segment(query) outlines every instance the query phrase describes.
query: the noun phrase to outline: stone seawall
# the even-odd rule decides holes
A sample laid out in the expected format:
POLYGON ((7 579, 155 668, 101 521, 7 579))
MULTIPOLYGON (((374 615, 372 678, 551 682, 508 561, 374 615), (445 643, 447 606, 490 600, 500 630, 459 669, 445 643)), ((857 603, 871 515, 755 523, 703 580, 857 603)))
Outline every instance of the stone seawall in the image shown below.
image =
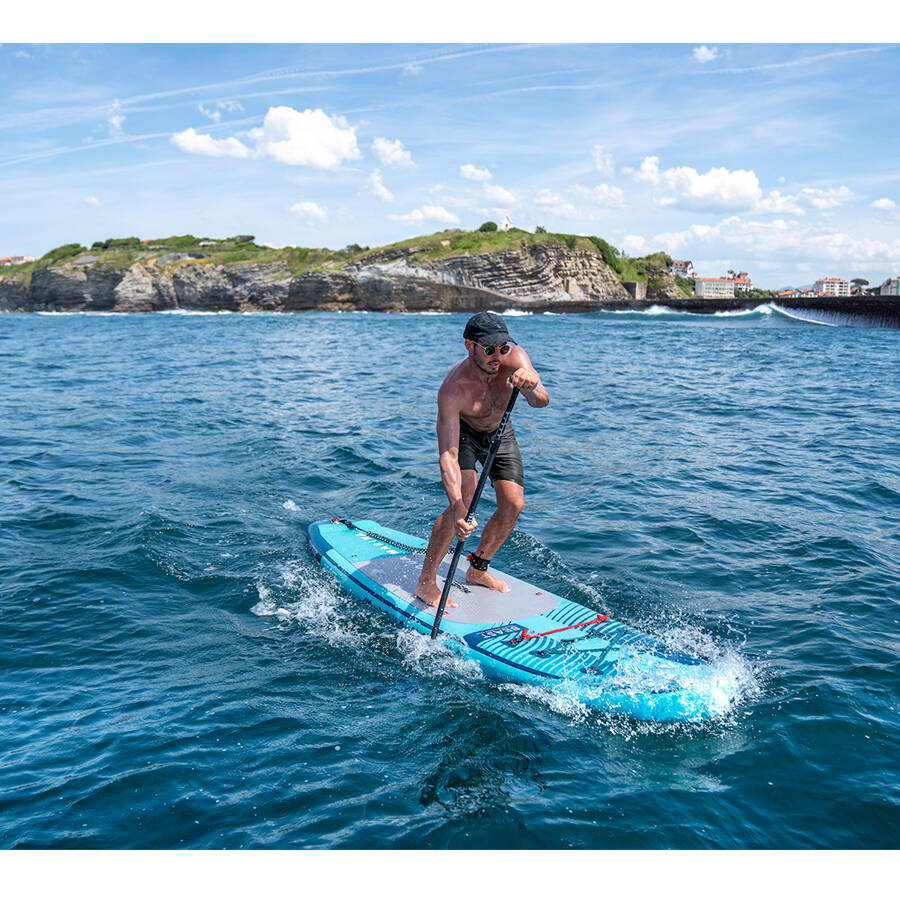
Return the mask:
POLYGON ((900 328, 900 297, 882 296, 868 296, 864 297, 833 297, 780 299, 773 302, 773 306, 802 319, 824 324, 900 328))

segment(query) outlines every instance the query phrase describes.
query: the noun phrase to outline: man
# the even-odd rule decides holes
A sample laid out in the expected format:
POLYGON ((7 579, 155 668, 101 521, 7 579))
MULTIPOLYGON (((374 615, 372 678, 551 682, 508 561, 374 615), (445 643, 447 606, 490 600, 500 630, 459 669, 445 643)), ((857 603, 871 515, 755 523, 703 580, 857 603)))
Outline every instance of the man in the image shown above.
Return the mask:
MULTIPOLYGON (((476 520, 466 523, 466 514, 477 485, 476 460, 484 465, 491 439, 502 418, 513 387, 517 387, 531 407, 546 407, 549 403, 549 396, 525 351, 512 340, 502 317, 493 313, 483 312, 471 317, 465 326, 463 338, 468 355, 451 368, 439 389, 437 430, 441 476, 449 504, 433 526, 422 570, 415 591, 416 596, 427 605, 437 607, 443 590, 437 586, 438 566, 449 550, 454 536, 465 541, 477 526, 476 520)), ((490 559, 510 535, 524 505, 524 482, 522 461, 511 424, 507 424, 490 476, 497 496, 497 508, 484 529, 477 551, 471 557, 465 581, 508 593, 508 585, 488 572, 490 559)), ((448 598, 446 606, 457 607, 457 603, 448 598)))

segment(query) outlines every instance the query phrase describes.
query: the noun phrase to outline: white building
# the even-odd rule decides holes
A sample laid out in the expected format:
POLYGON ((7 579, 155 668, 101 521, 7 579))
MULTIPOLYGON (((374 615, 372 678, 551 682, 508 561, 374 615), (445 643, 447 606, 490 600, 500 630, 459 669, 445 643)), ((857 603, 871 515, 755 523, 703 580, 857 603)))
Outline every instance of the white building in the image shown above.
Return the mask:
POLYGON ((512 226, 511 218, 506 214, 500 227, 501 231, 505 232, 509 231, 512 226))
POLYGON ((35 260, 34 256, 23 255, 15 256, 0 258, 0 265, 17 265, 35 260))
POLYGON ((694 271, 692 261, 688 260, 673 260, 670 270, 672 275, 678 275, 684 277, 690 277, 694 271))
POLYGON ((900 296, 900 277, 887 279, 880 287, 880 295, 885 296, 900 296))
POLYGON ((850 282, 839 278, 826 277, 820 279, 815 282, 814 287, 816 291, 822 294, 830 296, 850 296, 850 282))
POLYGON ((753 287, 752 281, 746 271, 735 272, 732 268, 727 272, 727 277, 733 281, 735 289, 747 290, 751 290, 753 287))
POLYGON ((734 291, 735 283, 732 279, 726 278, 695 278, 695 296, 701 298, 734 298, 734 291))

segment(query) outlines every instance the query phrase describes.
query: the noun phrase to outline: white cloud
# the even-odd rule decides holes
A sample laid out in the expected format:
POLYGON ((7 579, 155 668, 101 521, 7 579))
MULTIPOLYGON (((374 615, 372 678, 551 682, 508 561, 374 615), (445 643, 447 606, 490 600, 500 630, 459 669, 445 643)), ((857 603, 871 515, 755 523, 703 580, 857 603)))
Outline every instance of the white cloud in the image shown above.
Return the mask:
POLYGON ((804 203, 823 210, 837 208, 845 202, 852 200, 855 196, 853 192, 844 185, 839 188, 825 190, 809 188, 802 189, 798 195, 798 200, 804 203))
POLYGON ((700 63, 704 64, 716 59, 719 52, 717 47, 710 48, 705 45, 694 47, 692 54, 695 60, 700 63))
POLYGON ((202 102, 198 107, 199 111, 216 123, 221 122, 222 111, 243 111, 243 106, 237 101, 229 100, 217 101, 214 106, 207 108, 202 102))
MULTIPOLYGON (((355 130, 341 116, 329 116, 320 109, 299 111, 290 107, 281 106, 269 108, 261 126, 241 135, 257 145, 252 149, 235 137, 216 139, 207 134, 199 134, 192 128, 172 135, 171 142, 186 152, 219 157, 255 158, 270 157, 288 165, 307 166, 323 169, 335 169, 345 160, 355 160, 361 156, 356 140, 355 130)), ((231 101, 224 101, 226 109, 231 101)))
POLYGON ((542 208, 548 213, 567 218, 583 218, 577 208, 570 203, 561 195, 548 189, 540 189, 536 194, 534 198, 534 203, 542 208))
POLYGON ((643 161, 639 169, 633 174, 636 181, 652 184, 656 184, 660 181, 659 162, 659 158, 655 156, 647 156, 643 161))
POLYGON ((250 149, 234 137, 223 139, 214 139, 208 134, 198 134, 194 128, 189 128, 184 131, 172 135, 170 142, 185 152, 201 155, 216 157, 227 157, 246 158, 252 155, 250 149))
POLYGON ((217 123, 221 121, 221 111, 217 109, 206 109, 202 103, 198 105, 198 110, 211 120, 217 123))
POLYGON ((435 221, 450 224, 459 224, 459 218, 447 210, 442 206, 423 205, 423 206, 407 214, 389 215, 392 220, 417 224, 427 221, 435 221))
POLYGON ((122 127, 126 118, 121 112, 121 103, 117 98, 108 110, 107 119, 110 137, 118 137, 122 135, 122 127))
POLYGON ((690 167, 678 167, 663 171, 662 176, 666 188, 674 192, 674 196, 662 198, 663 205, 679 205, 691 208, 715 210, 751 209, 763 195, 755 172, 744 170, 729 170, 723 167, 714 167, 702 175, 690 167))
POLYGON ((622 250, 626 255, 633 256, 644 255, 647 251, 647 241, 642 236, 629 234, 625 236, 622 242, 622 250))
POLYGON ((806 223, 782 219, 766 222, 742 219, 731 215, 714 226, 692 225, 684 231, 655 235, 653 245, 674 254, 683 250, 695 258, 708 250, 711 255, 743 259, 741 265, 747 268, 753 258, 769 263, 779 261, 795 270, 805 264, 833 268, 838 265, 843 269, 875 265, 887 269, 900 268, 900 239, 886 241, 867 237, 859 238, 818 223, 806 223))
POLYGON ((268 110, 261 128, 252 129, 247 135, 257 143, 257 155, 270 156, 286 164, 308 166, 323 169, 335 169, 345 160, 359 159, 361 155, 357 145, 355 129, 341 116, 328 116, 322 109, 298 111, 290 107, 280 106, 268 110))
POLYGON ((377 197, 388 202, 392 202, 395 196, 387 189, 383 183, 380 170, 376 169, 372 173, 367 180, 371 192, 377 197))
POLYGON ((592 149, 592 156, 595 168, 603 175, 612 175, 614 171, 614 167, 612 155, 608 152, 604 152, 603 148, 601 144, 595 144, 592 149))
POLYGON ((93 196, 85 196, 82 201, 87 205, 96 208, 103 206, 103 203, 97 198, 93 196))
POLYGON ((425 68, 421 65, 413 63, 409 63, 404 66, 402 71, 405 76, 413 76, 421 74, 424 69, 425 68))
POLYGON ((658 156, 648 156, 643 161, 640 168, 633 176, 635 180, 661 188, 665 192, 656 197, 657 201, 661 206, 677 206, 692 209, 718 211, 754 209, 762 197, 762 192, 755 172, 745 170, 729 170, 724 167, 714 167, 702 174, 692 167, 685 166, 675 167, 660 171, 658 156))
POLYGON ((327 219, 327 208, 320 206, 312 201, 302 201, 293 204, 290 208, 290 211, 303 217, 310 224, 327 219))
POLYGON ((596 205, 603 207, 620 207, 624 205, 624 195, 620 188, 603 183, 592 187, 577 185, 573 186, 572 191, 582 198, 596 205))
POLYGON ((896 208, 896 203, 888 198, 880 198, 870 204, 871 208, 892 213, 896 208))
POLYGON ((399 139, 393 141, 376 136, 372 147, 373 151, 383 165, 393 168, 406 168, 415 166, 410 153, 404 149, 402 143, 399 139))
POLYGON ((490 184, 485 184, 483 191, 484 198, 486 201, 498 204, 514 205, 517 203, 517 199, 512 193, 498 185, 490 184))
POLYGON ((772 213, 784 215, 806 215, 806 210, 810 207, 821 210, 828 210, 836 208, 857 197, 846 185, 836 189, 826 189, 804 188, 794 195, 783 195, 777 190, 770 191, 768 195, 757 204, 752 212, 759 213, 772 213))
POLYGON ((772 190, 766 197, 759 202, 754 210, 757 213, 772 213, 782 215, 805 215, 805 211, 797 201, 796 196, 787 195, 783 195, 777 190, 772 190))
POLYGON ((493 177, 489 169, 479 169, 471 164, 465 164, 460 167, 460 175, 468 180, 484 182, 488 181, 493 177))

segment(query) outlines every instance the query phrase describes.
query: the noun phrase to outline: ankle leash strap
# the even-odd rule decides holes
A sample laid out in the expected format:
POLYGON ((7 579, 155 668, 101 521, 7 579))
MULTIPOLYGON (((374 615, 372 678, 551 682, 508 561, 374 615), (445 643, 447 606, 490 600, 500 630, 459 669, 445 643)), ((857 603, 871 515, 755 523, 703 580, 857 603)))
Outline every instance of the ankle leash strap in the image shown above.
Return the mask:
POLYGON ((474 553, 472 553, 466 558, 472 567, 480 571, 487 571, 490 564, 490 560, 481 557, 474 553))

